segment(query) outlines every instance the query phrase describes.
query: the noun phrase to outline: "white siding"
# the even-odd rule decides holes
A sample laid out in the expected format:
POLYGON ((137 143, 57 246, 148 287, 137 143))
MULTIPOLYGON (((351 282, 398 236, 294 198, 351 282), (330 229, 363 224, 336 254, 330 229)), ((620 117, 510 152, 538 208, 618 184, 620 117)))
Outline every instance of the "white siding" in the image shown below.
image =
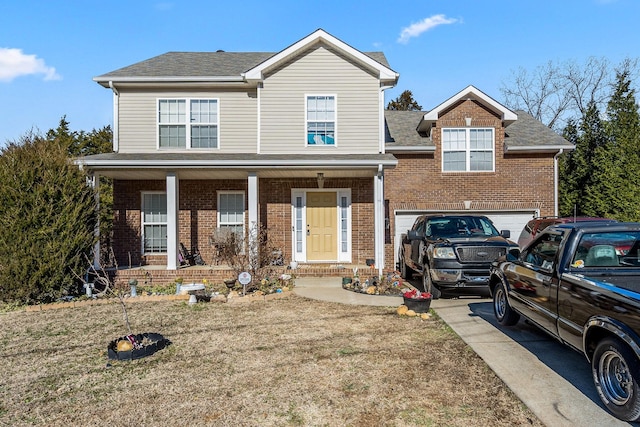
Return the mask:
POLYGON ((379 146, 379 81, 376 76, 332 50, 319 46, 303 53, 265 78, 264 87, 261 92, 261 153, 377 153, 379 146), (337 111, 336 146, 306 146, 305 95, 321 95, 319 94, 335 95, 337 100, 337 111))
POLYGON ((157 150, 157 98, 219 98, 219 123, 220 131, 219 148, 214 151, 224 153, 255 153, 257 149, 257 105, 256 90, 252 89, 248 92, 244 90, 196 91, 185 92, 179 91, 137 91, 125 89, 120 89, 119 110, 119 142, 120 152, 152 152, 157 150))

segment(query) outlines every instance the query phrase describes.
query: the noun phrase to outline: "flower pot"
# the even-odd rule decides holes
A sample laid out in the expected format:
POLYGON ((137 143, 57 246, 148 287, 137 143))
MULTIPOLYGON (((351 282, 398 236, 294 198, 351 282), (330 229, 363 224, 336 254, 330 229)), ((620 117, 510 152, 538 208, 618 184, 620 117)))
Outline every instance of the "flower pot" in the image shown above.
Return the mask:
POLYGON ((408 309, 412 310, 417 313, 426 313, 429 311, 432 298, 424 299, 419 299, 409 298, 403 297, 404 301, 404 305, 406 305, 408 309))

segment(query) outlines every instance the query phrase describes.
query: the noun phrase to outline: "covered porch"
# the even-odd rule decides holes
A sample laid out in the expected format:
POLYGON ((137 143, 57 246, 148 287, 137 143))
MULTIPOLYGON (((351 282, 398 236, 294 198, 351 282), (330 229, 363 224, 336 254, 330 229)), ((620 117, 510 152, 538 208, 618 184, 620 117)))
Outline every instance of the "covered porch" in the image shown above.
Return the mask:
POLYGON ((110 153, 86 157, 77 162, 96 176, 108 176, 114 181, 114 212, 113 249, 118 266, 117 277, 142 279, 145 274, 168 283, 176 277, 198 280, 206 273, 212 281, 229 278, 229 269, 218 256, 214 236, 222 226, 246 233, 257 226, 265 228, 282 254, 282 271, 286 270, 292 260, 298 263, 296 275, 339 276, 357 266, 361 270, 374 270, 380 275, 385 268, 384 247, 387 232, 384 205, 384 169, 395 167, 397 160, 391 155, 332 156, 320 159, 314 156, 232 155, 157 153, 147 155, 110 153), (189 251, 198 251, 206 265, 185 267, 181 265, 180 250, 181 244, 189 251))

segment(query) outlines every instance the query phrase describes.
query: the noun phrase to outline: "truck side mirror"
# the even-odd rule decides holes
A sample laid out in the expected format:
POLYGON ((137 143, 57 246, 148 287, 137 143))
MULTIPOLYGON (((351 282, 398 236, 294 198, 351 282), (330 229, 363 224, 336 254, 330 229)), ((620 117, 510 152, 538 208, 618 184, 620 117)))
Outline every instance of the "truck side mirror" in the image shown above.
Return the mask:
POLYGON ((510 230, 501 230, 500 233, 501 236, 506 239, 510 238, 510 230))
POLYGON ((509 261, 516 261, 520 256, 520 252, 519 248, 512 248, 507 252, 506 259, 509 261))
POLYGON ((408 240, 421 240, 424 236, 424 234, 420 232, 418 232, 414 230, 408 230, 407 232, 407 236, 408 240))

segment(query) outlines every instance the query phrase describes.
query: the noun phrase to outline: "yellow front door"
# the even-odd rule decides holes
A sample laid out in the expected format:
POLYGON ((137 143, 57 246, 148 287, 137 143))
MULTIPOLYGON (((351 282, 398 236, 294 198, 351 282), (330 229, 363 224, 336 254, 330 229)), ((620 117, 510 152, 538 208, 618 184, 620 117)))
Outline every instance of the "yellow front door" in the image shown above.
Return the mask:
POLYGON ((306 213, 307 219, 307 261, 337 261, 337 204, 335 192, 308 192, 306 213))

